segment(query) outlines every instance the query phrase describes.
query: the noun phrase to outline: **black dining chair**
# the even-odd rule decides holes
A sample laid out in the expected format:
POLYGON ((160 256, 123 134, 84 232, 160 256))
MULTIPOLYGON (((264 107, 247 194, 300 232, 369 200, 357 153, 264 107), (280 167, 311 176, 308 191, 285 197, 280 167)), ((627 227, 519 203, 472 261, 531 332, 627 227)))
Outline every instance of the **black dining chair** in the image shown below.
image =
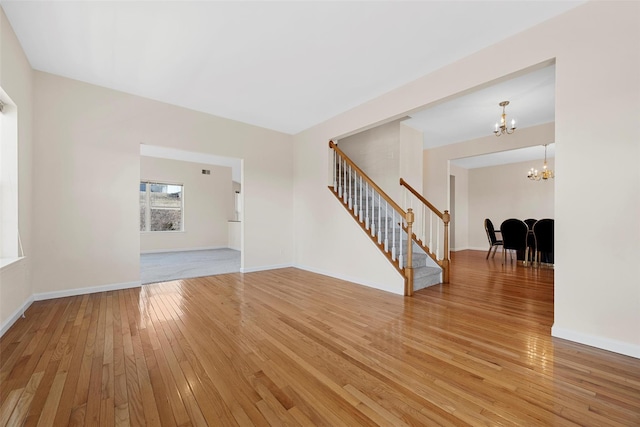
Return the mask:
POLYGON ((488 217, 484 221, 484 225, 487 236, 490 246, 486 256, 487 260, 493 248, 493 254, 492 258, 494 258, 498 247, 503 245, 503 241, 497 238, 495 229, 492 222, 488 217))
POLYGON ((533 260, 535 252, 531 248, 535 248, 535 238, 533 232, 533 226, 537 221, 538 220, 531 218, 529 218, 524 220, 528 227, 527 245, 529 246, 531 259, 533 260))
POLYGON ((554 219, 545 218, 537 221, 534 225, 533 230, 535 238, 536 261, 540 264, 542 262, 549 264, 554 264, 554 219))
MULTIPOLYGON (((500 227, 503 243, 503 264, 505 263, 507 250, 512 251, 516 251, 516 261, 521 253, 525 266, 529 256, 529 246, 527 243, 528 232, 529 230, 526 223, 519 219, 512 218, 504 221, 503 222, 500 227)), ((512 252, 510 252, 510 259, 513 260, 512 252)))

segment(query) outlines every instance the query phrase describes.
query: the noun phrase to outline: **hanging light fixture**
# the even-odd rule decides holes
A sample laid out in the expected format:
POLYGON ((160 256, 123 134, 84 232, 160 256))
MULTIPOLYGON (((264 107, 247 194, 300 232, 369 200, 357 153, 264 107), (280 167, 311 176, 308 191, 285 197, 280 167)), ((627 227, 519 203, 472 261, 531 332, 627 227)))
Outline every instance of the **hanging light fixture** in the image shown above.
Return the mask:
POLYGON ((511 120, 511 124, 510 128, 507 128, 506 116, 505 107, 509 105, 509 101, 503 101, 498 104, 503 109, 499 126, 496 122, 495 127, 494 134, 499 137, 503 134, 512 134, 516 128, 514 119, 511 120))
POLYGON ((532 168, 528 171, 527 177, 531 180, 536 181, 543 180, 547 180, 554 177, 554 171, 547 168, 547 144, 544 144, 545 151, 543 168, 540 172, 536 169, 532 168))

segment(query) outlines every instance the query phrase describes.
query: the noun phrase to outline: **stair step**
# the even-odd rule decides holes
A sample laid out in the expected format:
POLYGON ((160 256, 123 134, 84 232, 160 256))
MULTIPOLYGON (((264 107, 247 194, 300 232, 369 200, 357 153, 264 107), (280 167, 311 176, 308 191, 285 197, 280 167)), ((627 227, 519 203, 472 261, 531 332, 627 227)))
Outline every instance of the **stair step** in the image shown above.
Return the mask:
POLYGON ((441 269, 433 267, 420 267, 413 269, 414 277, 414 291, 418 290, 441 283, 441 269))
MULTIPOLYGON (((385 238, 388 236, 388 242, 391 250, 392 241, 391 237, 395 232, 396 238, 396 244, 402 245, 403 255, 406 259, 406 248, 408 240, 407 234, 400 226, 400 220, 399 215, 391 216, 393 210, 383 202, 380 209, 378 209, 378 197, 372 198, 370 195, 362 198, 362 207, 358 206, 360 202, 359 191, 357 196, 353 190, 357 185, 352 186, 352 207, 350 210, 348 203, 345 206, 359 222, 359 213, 362 209, 362 223, 366 223, 367 215, 369 218, 369 224, 375 224, 376 238, 380 235, 380 240, 384 243, 385 238), (368 203, 368 210, 365 209, 368 203)), ((429 256, 420 245, 413 241, 412 244, 412 266, 414 282, 414 291, 441 283, 442 268, 427 264, 432 262, 429 256)), ((398 246, 396 252, 397 256, 401 255, 398 246)), ((340 198, 344 203, 344 198, 340 198)), ((370 233, 371 229, 366 232, 370 233)))

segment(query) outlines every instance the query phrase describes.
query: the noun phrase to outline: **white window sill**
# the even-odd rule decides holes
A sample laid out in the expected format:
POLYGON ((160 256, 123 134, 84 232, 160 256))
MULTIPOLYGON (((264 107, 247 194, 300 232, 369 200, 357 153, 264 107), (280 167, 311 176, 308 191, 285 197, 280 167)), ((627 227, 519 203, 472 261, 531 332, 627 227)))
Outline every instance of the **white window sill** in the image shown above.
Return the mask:
POLYGON ((6 258, 0 258, 0 270, 3 270, 11 265, 16 263, 21 260, 25 258, 26 257, 8 257, 6 258))
POLYGON ((175 233, 185 233, 185 231, 183 230, 168 230, 164 231, 143 231, 139 232, 143 235, 148 234, 153 234, 166 233, 170 234, 175 233))

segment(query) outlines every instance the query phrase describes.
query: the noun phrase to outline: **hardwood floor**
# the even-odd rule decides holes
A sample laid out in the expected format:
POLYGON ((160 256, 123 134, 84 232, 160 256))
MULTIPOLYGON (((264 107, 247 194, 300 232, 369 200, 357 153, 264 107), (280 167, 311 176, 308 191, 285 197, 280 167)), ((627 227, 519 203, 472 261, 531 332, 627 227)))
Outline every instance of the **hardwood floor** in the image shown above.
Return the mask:
POLYGON ((407 298, 291 268, 257 273, 238 273, 145 286, 141 288, 36 302, 0 340, 0 425, 135 425, 157 426, 346 425, 430 426, 441 425, 640 425, 640 360, 549 337, 553 318, 553 270, 501 264, 500 258, 485 260, 483 252, 467 251, 454 253, 450 285, 433 286, 407 298))

